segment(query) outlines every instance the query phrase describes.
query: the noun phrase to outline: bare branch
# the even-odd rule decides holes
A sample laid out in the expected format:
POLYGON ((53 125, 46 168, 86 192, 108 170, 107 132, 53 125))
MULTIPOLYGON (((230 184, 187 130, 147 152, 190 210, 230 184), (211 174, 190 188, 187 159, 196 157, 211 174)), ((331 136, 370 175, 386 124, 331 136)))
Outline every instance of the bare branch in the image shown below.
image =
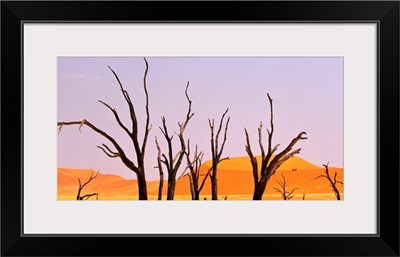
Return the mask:
POLYGON ((225 160, 229 160, 231 158, 228 157, 224 157, 226 158, 219 159, 218 162, 219 163, 225 160))
POLYGON ((323 164, 323 167, 328 168, 329 164, 329 162, 328 160, 327 164, 323 164))
POLYGON ((250 143, 249 138, 249 136, 246 128, 243 130, 245 130, 246 142, 245 149, 248 154, 251 160, 252 158, 253 160, 253 156, 254 157, 252 152, 250 143))
MULTIPOLYGON (((218 142, 218 140, 220 133, 221 132, 224 118, 227 113, 229 109, 228 107, 225 112, 223 114, 221 118, 218 130, 216 136, 216 142, 215 146, 216 152, 219 156, 220 155, 222 154, 223 146, 221 147, 221 151, 219 151, 218 142)), ((226 135, 229 121, 230 117, 229 117, 225 126, 225 134, 224 138, 223 143, 224 144, 226 140, 226 135)))
POLYGON ((100 170, 99 169, 95 176, 93 176, 93 171, 88 181, 83 184, 82 187, 82 188, 86 186, 89 182, 98 176, 100 170))
POLYGON ((270 108, 270 125, 271 129, 272 130, 268 131, 268 154, 266 154, 270 157, 266 160, 268 161, 272 154, 271 152, 272 140, 274 130, 273 115, 273 105, 272 103, 273 101, 269 94, 267 94, 268 100, 269 98, 270 108))
POLYGON ((130 115, 132 122, 132 133, 136 133, 137 135, 137 121, 135 112, 134 107, 128 93, 124 88, 118 76, 113 69, 109 66, 108 67, 111 71, 116 79, 120 87, 122 93, 128 105, 130 111, 130 115))
POLYGON ((277 150, 280 145, 281 144, 277 144, 271 151, 271 155, 277 150))
POLYGON ((300 153, 300 148, 295 150, 291 152, 293 146, 300 140, 307 139, 304 135, 306 135, 306 132, 300 132, 297 137, 295 137, 285 149, 278 154, 275 154, 278 148, 279 144, 272 148, 272 140, 274 132, 273 111, 273 101, 269 94, 267 94, 268 99, 270 107, 270 130, 267 129, 268 137, 268 148, 267 152, 265 151, 262 138, 262 129, 263 125, 261 121, 258 130, 258 141, 261 152, 261 164, 260 171, 258 171, 257 162, 256 158, 255 158, 250 146, 249 138, 246 128, 245 130, 246 140, 246 144, 245 148, 248 155, 249 155, 253 170, 253 175, 255 187, 253 196, 253 200, 261 200, 265 190, 267 184, 270 178, 283 163, 296 154, 300 153))
POLYGON ((184 149, 181 149, 180 151, 176 153, 175 157, 173 158, 172 163, 174 165, 179 157, 181 156, 184 151, 184 149))
POLYGON ((106 138, 112 143, 117 150, 118 154, 122 161, 125 165, 136 173, 140 171, 138 169, 137 167, 132 161, 127 158, 124 151, 123 150, 115 140, 115 139, 110 136, 105 132, 95 126, 91 123, 85 119, 81 120, 83 121, 62 122, 57 122, 58 126, 73 125, 80 125, 80 127, 84 125, 85 125, 91 128, 92 130, 106 138))
POLYGON ((260 122, 260 125, 258 129, 259 141, 259 145, 261 152, 261 158, 264 159, 265 157, 265 152, 262 141, 262 122, 260 122))
POLYGON ((340 195, 339 191, 336 186, 336 183, 341 183, 343 186, 343 183, 339 181, 336 180, 337 173, 335 170, 334 181, 332 181, 332 180, 329 173, 329 167, 328 169, 329 161, 327 164, 323 164, 323 165, 325 168, 325 173, 324 175, 320 175, 314 179, 316 179, 321 177, 325 177, 329 182, 333 192, 334 192, 337 199, 338 200, 340 200, 340 195))
POLYGON ((157 137, 155 137, 155 141, 158 152, 157 158, 157 162, 159 171, 160 178, 159 185, 158 196, 158 200, 161 200, 162 198, 162 191, 163 187, 164 175, 162 166, 161 162, 161 151, 160 147, 158 143, 157 137))
POLYGON ((111 158, 115 158, 119 157, 119 154, 111 151, 104 143, 103 146, 109 151, 107 152, 103 147, 99 146, 96 146, 100 149, 109 157, 111 158))
POLYGON ((316 177, 315 176, 314 180, 322 177, 326 178, 328 177, 324 175, 320 175, 316 177))
POLYGON ((187 146, 187 151, 185 152, 187 159, 187 168, 191 171, 188 173, 190 182, 190 187, 193 201, 194 200, 199 200, 199 196, 202 189, 204 185, 204 183, 208 176, 208 173, 204 178, 199 188, 199 184, 200 172, 201 167, 202 159, 204 155, 201 151, 199 153, 198 151, 197 144, 195 150, 195 151, 193 155, 193 162, 190 158, 190 142, 188 139, 187 146))
POLYGON ((163 159, 162 162, 166 165, 164 166, 169 167, 169 162, 165 154, 162 154, 163 159))
MULTIPOLYGON (((181 123, 178 122, 179 129, 179 133, 175 133, 178 135, 180 143, 180 149, 173 158, 173 149, 172 144, 173 134, 170 138, 168 131, 166 123, 165 117, 161 117, 163 126, 159 128, 167 141, 168 149, 168 159, 163 153, 164 161, 162 161, 166 164, 168 175, 168 191, 167 200, 173 200, 176 181, 176 175, 181 164, 183 158, 185 154, 186 146, 185 140, 183 135, 187 125, 191 118, 193 117, 194 113, 191 112, 191 108, 192 102, 189 97, 188 92, 189 83, 188 81, 185 91, 185 95, 188 102, 188 111, 186 115, 185 121, 181 123)), ((186 171, 186 168, 182 174, 182 177, 186 171)))
POLYGON ((245 149, 249 156, 252 167, 253 176, 255 188, 259 181, 258 172, 258 165, 257 160, 254 156, 251 149, 248 133, 246 129, 245 128, 246 144, 245 149))
POLYGON ((285 161, 294 155, 300 153, 301 148, 297 149, 292 152, 288 154, 288 153, 297 142, 298 141, 303 139, 307 139, 307 138, 302 136, 307 133, 305 132, 300 132, 298 136, 292 140, 290 144, 280 153, 278 154, 274 157, 269 165, 270 168, 268 170, 271 174, 267 174, 267 170, 263 170, 265 171, 264 172, 268 177, 269 175, 274 173, 279 166, 285 161))
POLYGON ((140 147, 138 139, 138 123, 136 113, 128 92, 124 88, 116 72, 109 66, 108 67, 117 81, 122 94, 129 108, 130 116, 132 123, 132 127, 131 132, 122 122, 117 111, 106 103, 100 100, 98 101, 109 109, 113 114, 118 124, 128 135, 131 139, 134 146, 137 161, 136 165, 132 160, 128 159, 122 148, 119 145, 112 137, 86 120, 67 122, 57 122, 59 134, 64 125, 79 125, 79 132, 84 125, 88 126, 93 130, 109 140, 118 152, 113 152, 106 145, 98 146, 108 157, 113 158, 119 157, 124 164, 131 170, 136 173, 138 181, 139 196, 139 200, 147 200, 147 191, 145 175, 145 170, 144 159, 146 144, 149 132, 151 130, 149 110, 149 100, 146 82, 148 70, 148 64, 146 59, 144 57, 146 68, 144 74, 143 83, 146 99, 146 114, 147 116, 142 146, 140 147))
POLYGON ((110 70, 111 70, 119 84, 124 97, 127 103, 129 108, 132 125, 131 139, 132 139, 137 157, 138 165, 139 167, 143 166, 143 163, 142 152, 139 145, 138 138, 138 123, 137 118, 134 107, 127 91, 124 89, 122 84, 116 73, 114 71, 110 66, 108 66, 110 70))
POLYGON ((222 153, 223 150, 226 142, 227 136, 227 132, 230 119, 230 117, 228 117, 225 127, 224 134, 223 143, 222 143, 220 151, 218 155, 218 160, 221 157, 222 153))
POLYGON ((295 155, 295 154, 299 154, 301 149, 300 147, 299 149, 297 149, 287 154, 280 159, 271 170, 270 174, 273 175, 280 166, 291 157, 295 155))
POLYGON ((216 159, 216 157, 217 153, 215 152, 214 139, 214 118, 211 122, 210 119, 208 120, 209 122, 211 137, 211 145, 212 159, 216 159))
POLYGON ((287 187, 290 185, 287 185, 286 180, 286 179, 283 173, 282 174, 283 181, 278 181, 277 179, 278 184, 280 185, 281 189, 280 189, 273 187, 277 192, 281 193, 283 199, 285 200, 289 200, 293 198, 294 196, 293 194, 295 190, 299 189, 297 188, 292 189, 290 192, 287 192, 287 187))
POLYGON ((144 59, 146 67, 144 75, 143 82, 146 99, 146 103, 145 107, 146 111, 146 122, 144 136, 142 145, 142 149, 141 151, 143 155, 145 154, 145 150, 148 137, 148 135, 152 127, 150 124, 149 104, 149 100, 147 88, 147 83, 148 63, 145 57, 144 59))
POLYGON ((274 190, 282 194, 283 196, 284 194, 283 190, 282 192, 281 189, 274 187, 273 188, 274 190))
POLYGON ((214 136, 214 120, 213 118, 212 123, 209 119, 209 124, 211 132, 211 141, 212 163, 212 171, 210 174, 211 179, 212 195, 212 200, 218 200, 217 189, 217 167, 219 163, 223 160, 229 159, 224 157, 221 161, 222 152, 226 142, 228 126, 229 126, 230 117, 229 116, 225 124, 225 126, 223 140, 221 147, 221 149, 219 149, 219 144, 220 134, 224 125, 224 119, 226 115, 229 110, 229 108, 228 107, 224 113, 223 113, 221 117, 216 135, 214 136))
MULTIPOLYGON (((98 197, 99 194, 97 193, 91 193, 93 194, 88 194, 81 197, 83 201, 84 200, 87 200, 92 196, 96 195, 98 197)), ((98 199, 99 198, 95 199, 98 200, 98 199)))
POLYGON ((114 115, 117 122, 123 130, 127 133, 130 138, 132 138, 132 134, 131 133, 125 126, 121 121, 117 112, 115 109, 115 108, 110 107, 109 105, 104 102, 100 100, 97 100, 104 105, 109 109, 111 110, 114 115))
POLYGON ((58 126, 58 133, 59 135, 63 126, 63 124, 62 124, 58 126))
POLYGON ((187 99, 188 103, 188 110, 185 121, 182 123, 177 122, 180 128, 180 134, 184 134, 183 133, 190 119, 193 117, 194 113, 191 113, 191 110, 192 102, 189 97, 188 94, 189 81, 188 83, 187 81, 187 85, 185 91, 185 95, 187 99))
POLYGON ((203 189, 205 182, 207 178, 210 174, 212 170, 212 167, 210 167, 203 179, 203 180, 200 187, 199 186, 199 191, 201 191, 203 189))
POLYGON ((79 200, 86 200, 90 197, 97 194, 97 193, 92 194, 88 195, 80 196, 80 194, 83 188, 90 182, 95 178, 98 176, 100 169, 95 176, 93 176, 93 172, 92 172, 90 177, 87 182, 85 182, 82 186, 81 181, 78 177, 79 186, 77 195, 76 199, 79 200), (84 199, 85 198, 87 199, 84 199))

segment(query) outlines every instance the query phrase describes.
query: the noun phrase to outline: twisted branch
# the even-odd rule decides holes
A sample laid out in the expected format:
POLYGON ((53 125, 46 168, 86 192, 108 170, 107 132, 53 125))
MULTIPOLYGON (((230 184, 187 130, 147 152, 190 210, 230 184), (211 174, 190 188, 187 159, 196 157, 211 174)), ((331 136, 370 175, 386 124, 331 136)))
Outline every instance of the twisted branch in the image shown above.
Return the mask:
POLYGON ((91 174, 90 178, 82 185, 81 181, 78 177, 79 186, 76 199, 79 200, 86 200, 90 198, 90 197, 94 195, 98 195, 98 193, 89 194, 82 196, 80 196, 82 189, 90 182, 98 176, 99 172, 99 170, 95 176, 93 176, 93 171, 91 174))
POLYGON ((329 172, 329 167, 328 169, 329 161, 327 164, 323 164, 323 165, 325 168, 325 173, 324 175, 320 175, 315 178, 314 179, 314 180, 322 177, 326 178, 329 182, 333 192, 334 192, 337 199, 337 200, 341 200, 339 191, 336 185, 338 183, 342 184, 343 186, 343 182, 339 181, 336 180, 337 173, 335 170, 334 180, 331 179, 329 172))
POLYGON ((308 139, 303 135, 306 135, 306 132, 301 132, 294 138, 292 140, 286 148, 278 154, 276 154, 273 158, 273 154, 278 150, 279 144, 273 147, 272 146, 272 139, 274 131, 273 114, 273 101, 269 94, 267 96, 269 101, 270 109, 270 130, 267 129, 268 137, 268 143, 267 154, 265 151, 262 140, 262 129, 263 125, 261 121, 258 130, 258 143, 260 148, 261 154, 261 165, 259 171, 257 160, 254 156, 250 144, 249 136, 247 131, 245 128, 245 132, 246 142, 245 149, 250 159, 250 162, 252 166, 252 170, 254 182, 254 192, 253 199, 257 200, 261 200, 263 194, 270 177, 275 174, 276 170, 286 161, 291 157, 295 155, 300 153, 301 148, 292 151, 293 146, 300 140, 308 139))

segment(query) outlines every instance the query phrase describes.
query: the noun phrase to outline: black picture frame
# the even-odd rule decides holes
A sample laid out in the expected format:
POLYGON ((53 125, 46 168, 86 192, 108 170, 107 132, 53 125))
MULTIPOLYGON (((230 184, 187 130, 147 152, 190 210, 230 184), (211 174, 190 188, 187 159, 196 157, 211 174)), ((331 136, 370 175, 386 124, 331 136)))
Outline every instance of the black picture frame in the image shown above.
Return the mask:
POLYGON ((399 1, 221 1, 205 2, 159 1, 112 1, 1 1, 1 143, 1 256, 182 256, 359 256, 399 256, 399 1), (125 236, 106 235, 24 236, 21 229, 22 223, 22 180, 21 176, 23 140, 22 97, 22 23, 27 22, 78 22, 94 22, 122 21, 147 22, 344 22, 368 22, 377 23, 379 28, 378 47, 378 117, 377 126, 378 164, 377 168, 378 180, 378 234, 371 236, 353 234, 345 235, 219 235, 147 235, 125 236), (229 240, 219 240, 224 237, 229 240))

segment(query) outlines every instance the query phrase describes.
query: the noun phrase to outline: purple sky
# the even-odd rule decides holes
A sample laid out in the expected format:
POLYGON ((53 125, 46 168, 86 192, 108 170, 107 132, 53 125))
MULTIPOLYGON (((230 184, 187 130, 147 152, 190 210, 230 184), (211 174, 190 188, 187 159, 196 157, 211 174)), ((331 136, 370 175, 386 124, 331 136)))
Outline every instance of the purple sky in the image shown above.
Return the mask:
MULTIPOLYGON (((199 149, 205 153, 203 160, 210 159, 210 131, 207 120, 214 118, 217 125, 225 109, 229 108, 228 114, 231 118, 223 157, 246 156, 244 128, 248 130, 254 154, 259 155, 257 129, 261 120, 264 126, 263 139, 267 139, 266 130, 269 126, 270 112, 267 93, 273 98, 275 132, 272 145, 281 144, 277 151, 282 150, 301 131, 306 131, 309 139, 300 141, 295 146, 303 149, 298 156, 320 166, 328 162, 330 166, 343 167, 343 58, 249 58, 239 57, 207 58, 152 58, 148 57, 149 69, 147 79, 149 98, 150 122, 153 127, 149 135, 146 157, 146 175, 148 180, 158 180, 158 171, 155 167, 157 150, 153 141, 156 135, 162 149, 166 150, 165 140, 160 131, 161 117, 165 116, 170 133, 178 130, 177 122, 185 119, 187 111, 187 101, 184 94, 186 83, 190 81, 189 94, 192 101, 192 110, 195 114, 186 128, 185 139, 190 138, 192 149, 197 142, 199 149)), ((127 127, 131 126, 127 105, 116 81, 108 66, 114 70, 129 93, 136 110, 139 123, 139 134, 141 142, 145 120, 145 97, 143 88, 144 60, 139 58, 82 57, 84 58, 58 57, 58 121, 75 121, 86 119, 115 138, 125 150, 128 156, 135 160, 133 148, 127 135, 117 124, 111 111, 97 101, 102 100, 118 111, 122 120, 127 127)), ((58 167, 100 169, 101 173, 113 173, 129 179, 136 178, 133 172, 127 169, 119 159, 107 157, 97 146, 104 143, 111 147, 109 141, 85 126, 80 133, 77 126, 64 126, 58 137, 58 167)), ((179 147, 179 141, 174 141, 175 150, 179 147)))

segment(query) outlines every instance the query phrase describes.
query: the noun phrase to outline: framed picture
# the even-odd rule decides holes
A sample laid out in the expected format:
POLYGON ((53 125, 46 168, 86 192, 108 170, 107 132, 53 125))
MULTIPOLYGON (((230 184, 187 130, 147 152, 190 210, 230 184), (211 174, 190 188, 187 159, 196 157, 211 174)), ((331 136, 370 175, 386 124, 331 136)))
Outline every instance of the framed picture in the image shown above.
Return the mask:
POLYGON ((399 97, 399 3, 395 1, 346 1, 168 2, 104 1, 60 2, 24 2, 2 1, 2 141, 1 202, 2 256, 19 256, 190 255, 291 256, 399 256, 399 97), (231 241, 227 244, 218 240, 224 237, 231 241), (195 246, 188 251, 184 244, 195 246))

